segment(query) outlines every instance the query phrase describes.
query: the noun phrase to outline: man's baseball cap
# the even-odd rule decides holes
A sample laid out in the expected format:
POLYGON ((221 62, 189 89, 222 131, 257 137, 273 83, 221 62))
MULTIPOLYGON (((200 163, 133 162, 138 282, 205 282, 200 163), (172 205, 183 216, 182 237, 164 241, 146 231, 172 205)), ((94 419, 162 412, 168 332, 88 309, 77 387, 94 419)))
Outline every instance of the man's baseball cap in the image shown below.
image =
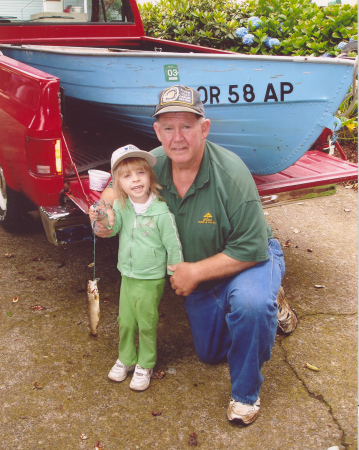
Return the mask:
POLYGON ((159 102, 153 115, 155 117, 161 114, 169 112, 191 112, 203 117, 205 117, 204 107, 202 102, 200 99, 200 94, 197 90, 181 85, 177 85, 164 89, 159 96, 159 102))
POLYGON ((126 146, 119 148, 113 152, 111 159, 111 171, 113 176, 114 170, 121 161, 127 158, 133 157, 137 157, 145 159, 150 165, 152 168, 157 162, 157 158, 152 154, 145 151, 139 149, 135 146, 131 144, 126 145, 126 146))

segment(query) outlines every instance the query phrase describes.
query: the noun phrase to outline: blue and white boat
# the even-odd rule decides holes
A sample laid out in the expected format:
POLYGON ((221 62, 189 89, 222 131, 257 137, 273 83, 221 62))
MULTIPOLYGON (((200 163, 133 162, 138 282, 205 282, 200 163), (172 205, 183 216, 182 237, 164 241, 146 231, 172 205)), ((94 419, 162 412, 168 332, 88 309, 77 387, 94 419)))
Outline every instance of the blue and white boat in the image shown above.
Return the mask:
POLYGON ((26 45, 20 46, 0 45, 0 51, 5 55, 58 77, 67 96, 83 102, 87 108, 95 110, 104 117, 114 119, 146 136, 154 136, 152 115, 161 90, 172 84, 181 84, 197 88, 205 105, 206 114, 211 120, 210 140, 238 154, 247 165, 253 174, 261 175, 279 172, 296 162, 313 144, 325 128, 333 129, 335 122, 333 117, 353 81, 353 60, 336 58, 253 56, 234 54, 210 54, 120 50, 75 47, 26 45))

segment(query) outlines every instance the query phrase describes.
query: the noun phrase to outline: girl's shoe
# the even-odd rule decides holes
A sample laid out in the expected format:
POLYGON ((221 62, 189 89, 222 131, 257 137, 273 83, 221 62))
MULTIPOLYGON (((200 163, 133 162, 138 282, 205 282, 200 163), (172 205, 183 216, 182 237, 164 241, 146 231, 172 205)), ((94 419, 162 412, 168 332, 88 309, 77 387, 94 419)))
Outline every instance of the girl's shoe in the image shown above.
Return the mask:
POLYGON ((110 371, 108 375, 109 378, 114 381, 119 382, 125 380, 129 371, 133 371, 135 369, 135 365, 128 366, 124 364, 118 359, 117 360, 115 364, 110 371))
POLYGON ((147 369, 143 368, 137 364, 135 368, 135 371, 132 379, 130 384, 130 388, 137 391, 141 391, 145 390, 149 387, 150 381, 150 379, 153 373, 153 369, 147 369))

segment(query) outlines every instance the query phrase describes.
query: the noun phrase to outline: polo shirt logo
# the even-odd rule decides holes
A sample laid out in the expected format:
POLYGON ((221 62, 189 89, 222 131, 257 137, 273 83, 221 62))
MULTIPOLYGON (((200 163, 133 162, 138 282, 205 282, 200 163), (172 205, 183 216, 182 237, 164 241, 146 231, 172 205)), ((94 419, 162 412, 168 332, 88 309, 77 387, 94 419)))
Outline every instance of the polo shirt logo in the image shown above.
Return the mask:
POLYGON ((198 223, 202 224, 209 223, 213 224, 217 223, 212 220, 212 216, 209 212, 207 213, 203 216, 203 220, 202 221, 198 221, 198 223))

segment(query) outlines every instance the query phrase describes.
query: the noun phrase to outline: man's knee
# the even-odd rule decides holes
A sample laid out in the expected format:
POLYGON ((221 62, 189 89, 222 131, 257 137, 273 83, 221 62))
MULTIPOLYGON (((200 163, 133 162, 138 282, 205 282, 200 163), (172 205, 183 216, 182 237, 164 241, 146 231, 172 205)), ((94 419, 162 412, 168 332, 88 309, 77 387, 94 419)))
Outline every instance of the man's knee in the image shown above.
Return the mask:
POLYGON ((248 288, 233 291, 231 295, 230 306, 231 311, 230 316, 233 314, 237 316, 245 317, 246 319, 256 321, 268 314, 272 315, 276 310, 275 304, 271 298, 271 294, 269 290, 267 292, 263 290, 247 287, 248 288))
POLYGON ((230 347, 231 343, 231 339, 226 324, 224 329, 223 328, 219 334, 216 334, 216 330, 212 330, 212 334, 207 336, 207 340, 199 339, 194 340, 195 349, 198 357, 201 362, 208 364, 215 364, 221 362, 226 359, 228 351, 230 347))

